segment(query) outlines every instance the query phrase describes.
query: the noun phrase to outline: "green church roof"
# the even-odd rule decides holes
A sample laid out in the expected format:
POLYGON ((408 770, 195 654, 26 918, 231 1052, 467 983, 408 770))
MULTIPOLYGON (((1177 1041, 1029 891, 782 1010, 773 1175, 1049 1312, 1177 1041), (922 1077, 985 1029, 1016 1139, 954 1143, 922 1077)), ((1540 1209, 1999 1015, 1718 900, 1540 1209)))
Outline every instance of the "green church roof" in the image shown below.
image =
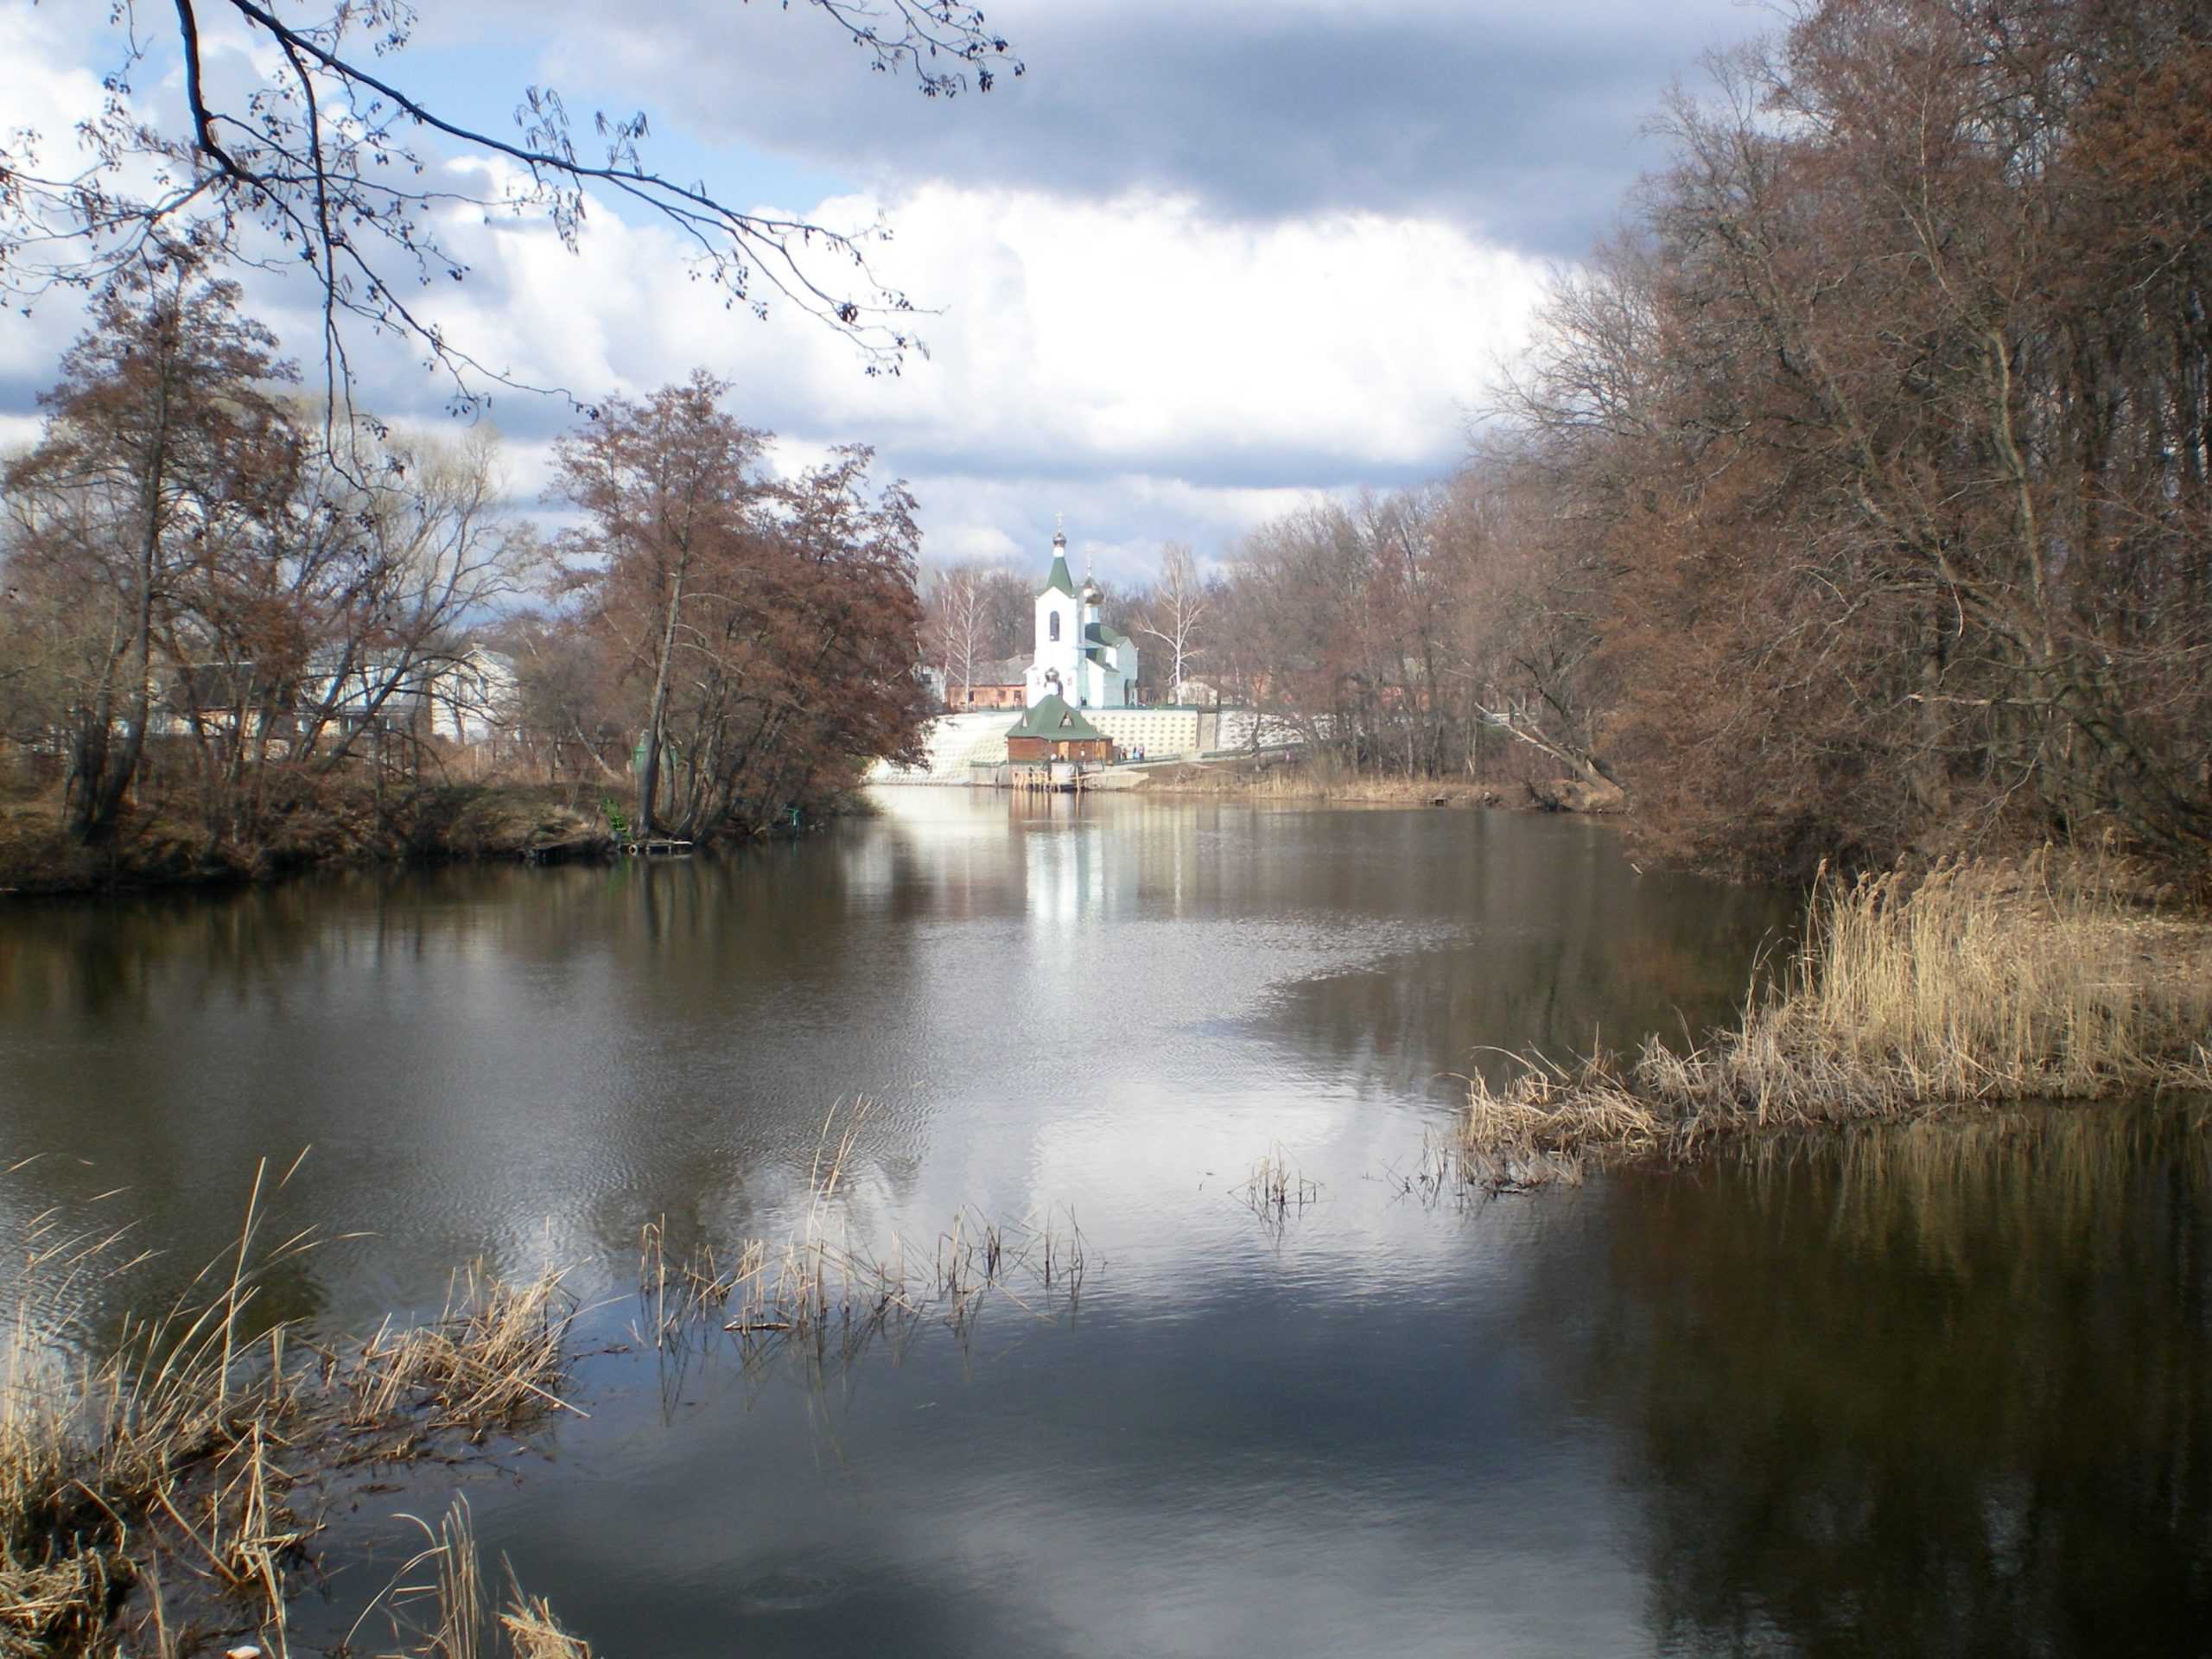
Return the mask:
POLYGON ((1026 737, 1069 741, 1099 740, 1105 736, 1078 711, 1070 706, 1058 693, 1049 693, 1004 734, 1009 739, 1026 737))
POLYGON ((1073 597, 1075 591, 1065 560, 1065 542, 1056 542, 1054 558, 1044 588, 1039 593, 1056 590, 1073 597))

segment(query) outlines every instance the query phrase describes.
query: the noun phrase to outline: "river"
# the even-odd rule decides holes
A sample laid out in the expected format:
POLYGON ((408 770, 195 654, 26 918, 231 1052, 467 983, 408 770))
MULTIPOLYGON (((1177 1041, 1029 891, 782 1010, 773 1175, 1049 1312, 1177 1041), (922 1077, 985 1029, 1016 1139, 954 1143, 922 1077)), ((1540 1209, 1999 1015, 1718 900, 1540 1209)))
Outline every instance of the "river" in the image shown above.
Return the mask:
POLYGON ((1726 1021, 1763 954, 1788 949, 1791 896, 1637 870, 1606 825, 1526 815, 880 791, 880 815, 741 856, 598 868, 476 868, 335 878, 234 893, 0 910, 0 1150, 35 1160, 0 1181, 0 1231, 14 1241, 54 1205, 74 1225, 132 1218, 156 1259, 47 1313, 93 1343, 130 1309, 159 1306, 233 1234, 257 1160, 298 1167, 270 1202, 276 1230, 314 1225, 327 1241, 276 1277, 264 1312, 335 1333, 437 1308, 456 1263, 566 1264, 584 1308, 576 1403, 524 1453, 348 1494, 333 1517, 329 1599, 299 1610, 307 1638, 334 1641, 410 1542, 403 1522, 466 1491, 481 1541, 607 1656, 2205 1652, 2212 1624, 2212 1163, 2184 1106, 2135 1106, 1774 1144, 1690 1171, 1628 1171, 1526 1197, 1437 1198, 1412 1179, 1472 1068, 1726 1021), (1082 1294, 990 1295, 961 1331, 932 1316, 834 1363, 654 1351, 635 1292, 639 1224, 659 1219, 677 1247, 795 1230, 830 1114, 858 1133, 822 1224, 880 1253, 995 1220, 1081 1227, 1082 1294), (1247 1185, 1274 1158, 1305 1203, 1255 1206, 1247 1185))

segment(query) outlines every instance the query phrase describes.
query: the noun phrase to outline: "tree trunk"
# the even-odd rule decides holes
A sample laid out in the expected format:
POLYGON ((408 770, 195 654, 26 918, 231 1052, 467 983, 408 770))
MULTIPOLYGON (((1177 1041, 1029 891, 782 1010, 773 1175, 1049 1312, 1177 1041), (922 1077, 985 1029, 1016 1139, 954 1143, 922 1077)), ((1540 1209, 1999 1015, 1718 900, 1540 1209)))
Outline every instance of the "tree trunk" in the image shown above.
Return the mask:
MULTIPOLYGON (((142 498, 143 524, 137 575, 136 613, 130 658, 132 678, 124 732, 119 747, 110 748, 105 730, 101 735, 102 764, 78 803, 77 835, 86 842, 104 839, 112 831, 123 799, 137 773, 150 715, 150 656, 154 573, 161 528, 161 491, 166 463, 170 378, 167 364, 157 381, 151 452, 147 461, 142 498)), ((103 721, 111 718, 104 690, 99 714, 103 721)))
POLYGON ((639 774, 638 832, 641 838, 652 836, 673 651, 689 560, 689 548, 680 552, 672 581, 658 659, 645 735, 645 752, 639 774))

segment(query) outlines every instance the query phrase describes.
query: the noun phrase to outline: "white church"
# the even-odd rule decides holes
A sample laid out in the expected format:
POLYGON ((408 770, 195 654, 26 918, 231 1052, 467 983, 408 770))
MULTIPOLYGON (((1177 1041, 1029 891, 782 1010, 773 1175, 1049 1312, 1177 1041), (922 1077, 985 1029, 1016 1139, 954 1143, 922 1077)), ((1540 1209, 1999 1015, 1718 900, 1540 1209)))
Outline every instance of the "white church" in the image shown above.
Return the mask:
POLYGON ((964 689, 968 707, 950 709, 929 723, 921 760, 910 766, 876 761, 868 774, 872 781, 1023 788, 1014 773, 1035 764, 1034 741, 1084 746, 1068 758, 1083 766, 1089 787, 1127 786, 1143 775, 1139 768, 1097 765, 1107 759, 1166 761, 1295 741, 1287 727, 1278 733, 1249 709, 1215 703, 1150 706, 1138 702, 1139 652, 1134 641, 1100 620, 1101 592, 1087 570, 1079 587, 1067 566, 1065 534, 1055 533, 1049 571, 1033 601, 1033 645, 1029 662, 1007 658, 988 680, 964 689), (1007 725, 1016 696, 1021 699, 1020 716, 1007 725))
POLYGON ((1034 605, 1034 648, 1024 682, 1025 706, 1033 708, 1048 696, 1056 694, 1077 708, 1116 709, 1135 706, 1139 652, 1132 639, 1099 620, 1100 591, 1087 572, 1079 590, 1072 581, 1066 561, 1066 537, 1056 529, 1052 565, 1034 605))

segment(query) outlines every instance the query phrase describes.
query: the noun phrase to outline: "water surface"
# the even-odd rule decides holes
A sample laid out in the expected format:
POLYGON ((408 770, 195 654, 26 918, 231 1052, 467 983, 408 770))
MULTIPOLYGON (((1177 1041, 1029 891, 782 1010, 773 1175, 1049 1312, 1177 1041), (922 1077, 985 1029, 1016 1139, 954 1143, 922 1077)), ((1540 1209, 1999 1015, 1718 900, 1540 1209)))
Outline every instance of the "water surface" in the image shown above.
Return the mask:
MULTIPOLYGON (((257 1160, 311 1153, 276 1201, 278 1219, 343 1235, 287 1272, 270 1308, 337 1332, 438 1302, 454 1263, 573 1263, 596 1355, 578 1378, 587 1408, 524 1459, 466 1478, 481 1538, 609 1654, 1883 1653, 2196 1651, 2212 1619, 2212 1177, 2183 1113, 2144 1109, 1790 1146, 1689 1173, 1622 1175, 1535 1198, 1429 1205, 1404 1185, 1471 1069, 1533 1045, 1557 1053, 1723 1021, 1795 912, 1789 896, 1636 872, 1603 824, 1513 815, 883 791, 884 816, 742 858, 602 869, 471 869, 334 880, 235 895, 0 912, 0 1125, 9 1153, 49 1154, 0 1185, 0 1225, 45 1210, 134 1215, 163 1255, 129 1293, 150 1302, 223 1245, 257 1160), (957 1217, 1076 1216, 1092 1263, 1078 1311, 1041 1320, 1001 1303, 964 1339, 931 1325, 843 1365, 666 1363, 630 1342, 639 1224, 661 1217, 678 1245, 791 1230, 827 1113, 859 1095, 873 1103, 831 1218, 841 1237, 928 1247, 957 1217), (1318 1187, 1315 1203, 1270 1223, 1236 1192, 1274 1150, 1318 1187)), ((340 1554, 398 1548, 389 1513, 443 1502, 429 1478, 340 1519, 340 1554)), ((381 1580, 366 1559, 336 1577, 327 1637, 381 1580)), ((95 1336, 122 1307, 79 1310, 95 1336)))

